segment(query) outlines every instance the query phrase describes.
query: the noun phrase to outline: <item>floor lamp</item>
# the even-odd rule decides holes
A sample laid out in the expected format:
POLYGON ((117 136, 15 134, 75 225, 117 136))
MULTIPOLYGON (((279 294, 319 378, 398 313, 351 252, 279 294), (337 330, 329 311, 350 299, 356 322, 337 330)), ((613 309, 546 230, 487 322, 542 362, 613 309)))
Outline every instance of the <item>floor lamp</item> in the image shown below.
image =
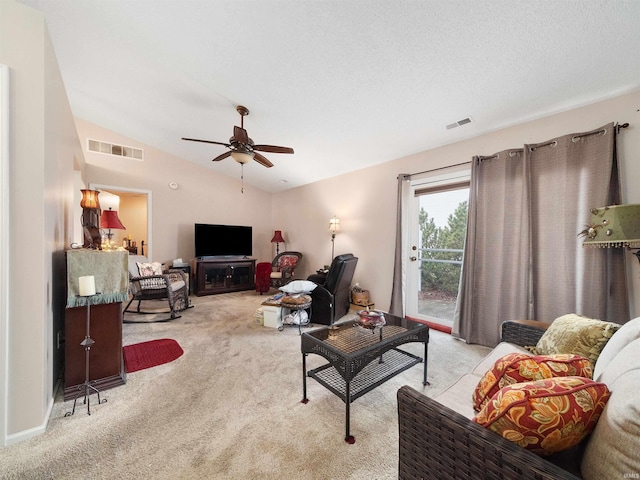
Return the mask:
POLYGON ((330 219, 329 230, 331 234, 332 250, 331 261, 333 261, 334 255, 335 237, 340 228, 340 221, 335 215, 334 217, 330 219))
POLYGON ((275 230, 273 238, 271 239, 271 243, 276 243, 276 257, 279 253, 279 243, 284 243, 285 241, 280 230, 275 230))

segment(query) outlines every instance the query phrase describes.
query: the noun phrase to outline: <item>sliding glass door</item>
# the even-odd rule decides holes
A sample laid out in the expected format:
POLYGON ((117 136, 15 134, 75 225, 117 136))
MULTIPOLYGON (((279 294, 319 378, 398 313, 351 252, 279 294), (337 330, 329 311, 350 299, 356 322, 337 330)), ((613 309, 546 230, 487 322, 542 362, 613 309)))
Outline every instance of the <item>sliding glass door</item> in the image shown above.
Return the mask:
POLYGON ((457 298, 466 230, 469 193, 469 171, 428 178, 412 179, 411 186, 410 226, 407 289, 407 316, 436 323, 448 327, 452 326, 457 298))

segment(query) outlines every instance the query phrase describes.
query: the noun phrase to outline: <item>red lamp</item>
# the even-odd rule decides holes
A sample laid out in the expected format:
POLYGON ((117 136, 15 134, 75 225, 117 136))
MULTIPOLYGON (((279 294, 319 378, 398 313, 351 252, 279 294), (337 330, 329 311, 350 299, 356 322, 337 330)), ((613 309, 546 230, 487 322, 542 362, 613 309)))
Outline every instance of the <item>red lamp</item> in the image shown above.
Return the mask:
POLYGON ((276 230, 272 239, 271 238, 271 243, 276 243, 276 255, 280 254, 279 253, 279 243, 284 243, 285 241, 280 230, 276 230))
POLYGON ((104 229, 109 229, 107 236, 110 243, 112 238, 112 234, 111 229, 119 229, 124 230, 126 229, 119 219, 117 212, 110 208, 102 212, 101 223, 101 227, 104 229))

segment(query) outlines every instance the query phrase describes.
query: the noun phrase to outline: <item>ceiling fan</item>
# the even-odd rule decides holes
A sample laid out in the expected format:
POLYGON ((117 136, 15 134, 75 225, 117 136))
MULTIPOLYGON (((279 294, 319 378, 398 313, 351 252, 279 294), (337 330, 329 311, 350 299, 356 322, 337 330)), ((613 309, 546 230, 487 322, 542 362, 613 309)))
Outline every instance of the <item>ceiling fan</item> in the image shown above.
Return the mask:
POLYGON ((294 150, 289 147, 285 147, 259 144, 257 146, 249 136, 243 125, 243 118, 249 114, 249 110, 243 106, 239 105, 235 108, 241 117, 241 127, 234 126, 234 132, 228 143, 214 141, 189 138, 182 138, 182 140, 222 145, 230 149, 230 150, 212 159, 212 161, 219 161, 230 156, 239 163, 243 165, 247 163, 253 159, 262 165, 268 168, 274 166, 268 159, 257 151, 276 153, 293 154, 294 150))

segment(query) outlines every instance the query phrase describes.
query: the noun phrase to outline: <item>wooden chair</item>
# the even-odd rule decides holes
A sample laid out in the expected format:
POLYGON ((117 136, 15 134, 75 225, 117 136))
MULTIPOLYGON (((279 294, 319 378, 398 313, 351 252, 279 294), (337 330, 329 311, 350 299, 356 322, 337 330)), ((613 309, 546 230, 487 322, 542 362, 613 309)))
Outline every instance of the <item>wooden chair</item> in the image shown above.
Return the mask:
MULTIPOLYGON (((180 318, 179 312, 191 307, 189 300, 188 283, 184 272, 180 270, 170 270, 157 272, 141 274, 139 264, 147 266, 152 265, 146 257, 137 255, 130 255, 128 268, 131 299, 125 308, 123 314, 129 313, 149 315, 166 313, 170 314, 170 318, 164 318, 154 321, 166 321, 180 318), (167 300, 169 311, 141 311, 141 302, 147 300, 167 300), (135 310, 128 310, 134 300, 138 302, 135 310)), ((129 320, 123 320, 128 323, 133 323, 129 320)))
POLYGON ((278 288, 288 283, 294 279, 295 273, 295 269, 303 256, 300 252, 290 251, 286 251, 278 254, 272 262, 272 271, 270 275, 270 281, 271 287, 278 288))

